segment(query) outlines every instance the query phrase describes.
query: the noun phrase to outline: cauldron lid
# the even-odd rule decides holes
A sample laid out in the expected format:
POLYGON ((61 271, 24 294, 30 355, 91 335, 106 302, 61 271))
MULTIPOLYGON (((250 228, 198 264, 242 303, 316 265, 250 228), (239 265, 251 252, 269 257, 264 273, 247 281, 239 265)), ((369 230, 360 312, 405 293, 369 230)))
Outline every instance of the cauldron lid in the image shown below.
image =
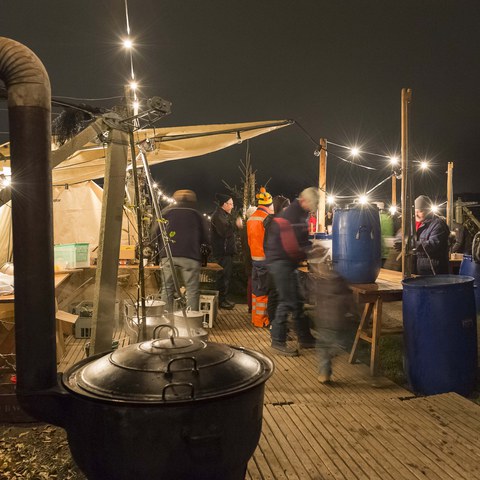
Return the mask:
POLYGON ((157 339, 128 346, 103 356, 92 357, 77 364, 64 374, 63 382, 66 388, 83 395, 116 402, 155 403, 185 402, 209 399, 234 394, 266 381, 273 372, 273 362, 262 354, 241 348, 217 343, 202 341, 196 338, 177 337, 166 339, 157 339))

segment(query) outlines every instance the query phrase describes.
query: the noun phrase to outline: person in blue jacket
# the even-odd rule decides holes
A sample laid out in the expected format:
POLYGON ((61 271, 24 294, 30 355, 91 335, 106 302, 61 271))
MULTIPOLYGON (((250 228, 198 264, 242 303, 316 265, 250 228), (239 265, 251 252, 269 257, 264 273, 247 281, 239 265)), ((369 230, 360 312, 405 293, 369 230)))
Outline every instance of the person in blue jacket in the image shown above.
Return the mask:
POLYGON ((415 246, 416 252, 415 273, 418 275, 427 275, 448 274, 449 268, 449 238, 450 232, 448 227, 444 220, 437 216, 432 211, 432 204, 431 200, 428 196, 422 195, 415 199, 415 215, 416 225, 415 246))

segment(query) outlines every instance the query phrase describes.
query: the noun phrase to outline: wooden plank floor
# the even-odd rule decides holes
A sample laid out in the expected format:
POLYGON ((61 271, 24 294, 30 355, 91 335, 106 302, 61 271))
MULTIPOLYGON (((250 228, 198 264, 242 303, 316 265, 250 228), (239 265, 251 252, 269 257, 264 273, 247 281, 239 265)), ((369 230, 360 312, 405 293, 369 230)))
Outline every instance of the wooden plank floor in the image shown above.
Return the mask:
MULTIPOLYGON (((304 350, 299 357, 283 357, 272 354, 269 348, 270 336, 268 330, 252 327, 244 304, 231 311, 222 310, 210 333, 210 340, 241 346, 263 352, 273 358, 276 368, 274 375, 266 384, 263 428, 258 447, 248 466, 247 479, 252 480, 282 479, 286 480, 303 479, 480 479, 480 407, 454 393, 421 398, 416 398, 408 391, 384 378, 372 380, 366 365, 349 365, 346 352, 334 359, 333 385, 324 385, 317 381, 315 350, 304 350)), ((85 340, 76 340, 70 337, 67 341, 67 353, 58 369, 63 370, 83 358, 85 340)), ((121 330, 114 337, 123 345, 129 343, 121 330)))

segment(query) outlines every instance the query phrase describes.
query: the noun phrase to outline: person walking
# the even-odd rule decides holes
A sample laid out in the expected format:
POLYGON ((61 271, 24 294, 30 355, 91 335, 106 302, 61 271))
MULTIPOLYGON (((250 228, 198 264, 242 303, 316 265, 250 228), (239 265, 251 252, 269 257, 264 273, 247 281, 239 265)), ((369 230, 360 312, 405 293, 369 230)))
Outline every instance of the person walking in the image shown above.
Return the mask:
POLYGON ((225 309, 233 309, 235 304, 229 301, 227 297, 229 292, 230 281, 233 269, 233 257, 236 253, 235 236, 235 228, 241 228, 243 224, 241 218, 234 220, 232 213, 234 207, 234 203, 231 195, 225 194, 215 194, 217 206, 211 218, 211 228, 212 254, 215 260, 222 268, 217 277, 217 289, 219 292, 219 307, 225 309))
POLYGON ((268 273, 264 248, 265 233, 273 214, 272 197, 262 186, 256 196, 258 205, 256 211, 251 215, 247 221, 247 232, 248 244, 250 249, 252 264, 252 324, 256 327, 263 328, 270 324, 267 311, 268 295, 268 273))
MULTIPOLYGON (((332 359, 340 350, 340 345, 344 343, 349 331, 349 324, 346 317, 354 308, 352 293, 346 281, 338 273, 331 269, 324 263, 312 261, 309 265, 308 282, 309 290, 315 299, 313 319, 316 333, 316 346, 318 361, 318 379, 320 383, 327 383, 331 381, 332 373, 332 359)), ((315 260, 315 246, 311 252, 311 260, 315 260)), ((321 252, 322 256, 326 252, 321 252)))
MULTIPOLYGON (((268 272, 268 292, 267 313, 271 323, 275 317, 276 311, 278 304, 278 293, 275 286, 274 280, 270 272, 268 272)), ((273 198, 273 204, 274 216, 277 216, 290 205, 290 200, 282 195, 278 195, 273 198)), ((269 228, 271 224, 271 220, 267 226, 265 244, 268 237, 269 228)))
MULTIPOLYGON (((167 235, 170 241, 170 249, 172 254, 174 267, 180 274, 185 286, 187 305, 191 310, 198 311, 199 307, 199 288, 201 264, 201 244, 210 244, 208 228, 203 216, 196 210, 197 198, 195 193, 191 190, 178 190, 172 195, 176 203, 164 210, 163 215, 165 221, 167 235)), ((174 308, 175 289, 172 269, 166 255, 165 249, 161 249, 163 279, 162 286, 162 299, 166 302, 168 311, 172 312, 174 308)), ((159 228, 157 224, 154 236, 158 236, 159 228)))
POLYGON ((311 245, 308 238, 308 213, 317 209, 319 196, 318 189, 311 187, 302 191, 298 198, 272 221, 269 229, 266 246, 267 267, 273 278, 279 297, 279 301, 274 318, 271 325, 271 346, 273 351, 278 354, 288 356, 298 356, 298 348, 287 345, 288 317, 291 312, 300 348, 315 348, 315 340, 310 331, 309 321, 303 310, 303 302, 300 294, 297 269, 299 262, 304 260, 311 245))
POLYGON ((432 212, 432 203, 430 197, 421 195, 415 199, 415 218, 416 224, 415 247, 416 251, 415 272, 418 275, 427 275, 448 274, 449 268, 449 238, 450 232, 446 222, 432 212))

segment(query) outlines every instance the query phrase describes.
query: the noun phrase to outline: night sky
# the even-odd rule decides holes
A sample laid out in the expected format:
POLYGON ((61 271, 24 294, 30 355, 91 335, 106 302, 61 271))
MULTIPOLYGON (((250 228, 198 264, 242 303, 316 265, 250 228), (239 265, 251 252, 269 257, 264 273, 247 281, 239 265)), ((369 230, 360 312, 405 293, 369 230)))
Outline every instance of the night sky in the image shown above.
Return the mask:
MULTIPOLYGON (((429 159, 433 169, 415 175, 414 194, 427 193, 437 200, 445 200, 447 161, 454 161, 454 193, 480 192, 478 153, 480 122, 480 4, 479 0, 334 0, 129 0, 130 27, 135 44, 134 63, 142 97, 160 96, 173 102, 171 115, 160 121, 157 126, 171 126, 284 119, 293 119, 299 123, 249 142, 258 184, 268 181, 271 193, 292 196, 304 188, 318 183, 318 159, 314 154, 319 137, 344 146, 356 145, 363 151, 385 155, 400 154, 400 99, 403 86, 413 89, 411 125, 411 159, 429 159)), ((73 97, 91 105, 110 107, 121 102, 121 98, 101 101, 91 100, 108 97, 121 97, 129 75, 128 57, 119 42, 126 34, 124 1, 78 0, 0 0, 0 34, 25 44, 39 56, 50 75, 53 96, 73 97)), ((154 166, 153 174, 169 194, 182 187, 196 190, 203 209, 211 208, 214 193, 224 191, 221 180, 240 186, 239 162, 245 155, 246 143, 211 155, 154 166)), ((368 190, 388 176, 390 169, 385 158, 363 154, 358 161, 377 170, 362 169, 329 155, 327 188, 337 194, 351 195, 368 190)), ((8 140, 6 102, 0 103, 0 142, 8 140)), ((330 145, 329 152, 349 159, 349 151, 330 145)), ((376 190, 376 199, 389 202, 389 188, 376 190)))

